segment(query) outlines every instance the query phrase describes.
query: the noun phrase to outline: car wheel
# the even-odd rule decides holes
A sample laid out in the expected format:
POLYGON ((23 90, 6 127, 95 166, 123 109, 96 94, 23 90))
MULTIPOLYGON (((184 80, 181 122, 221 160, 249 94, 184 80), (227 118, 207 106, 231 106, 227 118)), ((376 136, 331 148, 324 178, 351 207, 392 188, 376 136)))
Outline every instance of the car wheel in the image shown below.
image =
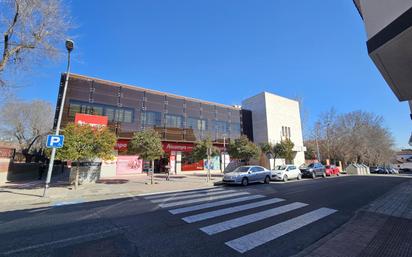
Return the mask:
POLYGON ((264 182, 265 184, 269 184, 270 182, 270 177, 268 176, 266 176, 264 182))
POLYGON ((283 182, 287 182, 288 180, 288 176, 286 174, 283 178, 283 182))
POLYGON ((302 179, 302 175, 300 173, 297 178, 297 180, 301 180, 302 179))
POLYGON ((316 178, 316 174, 313 172, 311 175, 312 179, 315 179, 316 178))
POLYGON ((243 178, 241 183, 242 183, 243 186, 247 186, 248 184, 248 179, 247 178, 243 178))
POLYGON ((326 178, 326 173, 323 173, 322 176, 324 178, 326 178))

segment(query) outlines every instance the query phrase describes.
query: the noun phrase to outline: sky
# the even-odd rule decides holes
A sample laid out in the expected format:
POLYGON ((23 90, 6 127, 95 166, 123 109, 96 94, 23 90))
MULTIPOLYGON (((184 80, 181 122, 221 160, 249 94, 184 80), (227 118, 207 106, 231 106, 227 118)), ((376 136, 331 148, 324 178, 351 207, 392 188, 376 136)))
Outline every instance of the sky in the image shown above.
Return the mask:
MULTIPOLYGON (((325 1, 321 0, 304 1, 300 0, 140 0, 121 1, 72 0, 68 4, 74 25, 70 33, 75 42, 75 49, 72 54, 72 72, 114 81, 230 105, 239 104, 244 99, 265 91, 291 98, 298 98, 302 100, 304 131, 308 131, 320 114, 334 108, 340 113, 362 110, 383 116, 385 125, 393 134, 397 148, 406 148, 412 128, 407 103, 398 101, 367 54, 364 25, 352 1, 348 0, 325 1)), ((47 61, 36 67, 18 94, 22 99, 45 99, 55 105, 60 75, 66 68, 66 59, 52 62, 47 61)))

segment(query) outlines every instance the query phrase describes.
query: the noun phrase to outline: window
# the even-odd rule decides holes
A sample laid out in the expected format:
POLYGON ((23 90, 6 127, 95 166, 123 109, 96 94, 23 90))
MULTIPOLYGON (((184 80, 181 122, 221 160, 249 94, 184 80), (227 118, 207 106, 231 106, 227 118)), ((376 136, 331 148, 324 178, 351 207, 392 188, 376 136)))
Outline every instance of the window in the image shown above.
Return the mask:
POLYGON ((142 126, 161 126, 161 113, 159 112, 149 111, 145 111, 141 113, 142 126))
POLYGON ((105 117, 106 115, 108 117, 108 121, 111 122, 115 121, 114 120, 115 115, 114 110, 113 108, 105 108, 105 117))
POLYGON ((165 126, 169 128, 182 128, 183 126, 183 116, 177 115, 166 114, 165 117, 165 126))
POLYGON ((189 117, 187 121, 187 125, 189 129, 190 128, 194 130, 201 131, 206 131, 207 129, 207 120, 200 119, 189 117))
POLYGON ((215 124, 215 128, 217 133, 222 134, 227 133, 228 131, 228 123, 224 121, 216 121, 215 124))
POLYGON ((290 140, 291 134, 291 129, 290 127, 282 126, 282 137, 289 138, 290 140))
POLYGON ((127 123, 132 123, 133 117, 133 112, 130 110, 125 110, 124 113, 124 117, 123 121, 127 123))
POLYGON ((253 167, 251 171, 254 172, 260 172, 265 170, 261 167, 253 167))
POLYGON ((71 118, 75 117, 76 112, 77 113, 80 113, 81 105, 77 103, 70 103, 69 106, 69 117, 73 117, 71 118))
POLYGON ((84 102, 70 101, 69 106, 69 117, 74 118, 76 113, 79 113, 95 115, 107 116, 109 122, 118 121, 120 122, 131 123, 133 122, 133 110, 129 108, 119 108, 112 106, 100 104, 95 104, 84 102))

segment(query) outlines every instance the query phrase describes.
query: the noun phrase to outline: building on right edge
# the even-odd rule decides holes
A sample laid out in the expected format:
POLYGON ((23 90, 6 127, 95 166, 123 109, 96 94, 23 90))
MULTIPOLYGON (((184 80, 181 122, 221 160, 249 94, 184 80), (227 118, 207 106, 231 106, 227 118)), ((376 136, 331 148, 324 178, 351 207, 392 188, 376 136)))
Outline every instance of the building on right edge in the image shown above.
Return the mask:
POLYGON ((408 101, 411 109, 411 120, 412 118, 412 74, 411 70, 412 64, 412 0, 352 0, 359 12, 364 23, 367 36, 367 40, 366 44, 369 55, 396 96, 401 101, 408 101))
MULTIPOLYGON (((249 98, 242 101, 242 109, 246 109, 251 111, 253 123, 253 141, 257 144, 269 142, 273 144, 278 143, 282 140, 289 138, 294 144, 295 157, 292 163, 298 166, 304 164, 305 160, 304 153, 306 149, 303 144, 302 130, 299 106, 299 102, 291 99, 286 98, 267 92, 263 92, 255 96, 249 98)), ((276 159, 276 164, 280 164, 282 163, 276 159)))

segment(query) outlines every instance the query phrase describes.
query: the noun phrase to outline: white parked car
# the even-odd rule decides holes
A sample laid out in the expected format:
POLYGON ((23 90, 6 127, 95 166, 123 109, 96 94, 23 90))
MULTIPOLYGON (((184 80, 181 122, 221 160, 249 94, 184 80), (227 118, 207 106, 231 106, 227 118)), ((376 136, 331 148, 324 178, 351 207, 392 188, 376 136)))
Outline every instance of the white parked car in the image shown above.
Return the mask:
POLYGON ((274 180, 280 180, 285 182, 289 180, 290 179, 296 179, 300 180, 302 177, 302 175, 300 169, 294 165, 279 165, 281 166, 277 166, 274 168, 276 169, 271 171, 271 179, 274 180))

